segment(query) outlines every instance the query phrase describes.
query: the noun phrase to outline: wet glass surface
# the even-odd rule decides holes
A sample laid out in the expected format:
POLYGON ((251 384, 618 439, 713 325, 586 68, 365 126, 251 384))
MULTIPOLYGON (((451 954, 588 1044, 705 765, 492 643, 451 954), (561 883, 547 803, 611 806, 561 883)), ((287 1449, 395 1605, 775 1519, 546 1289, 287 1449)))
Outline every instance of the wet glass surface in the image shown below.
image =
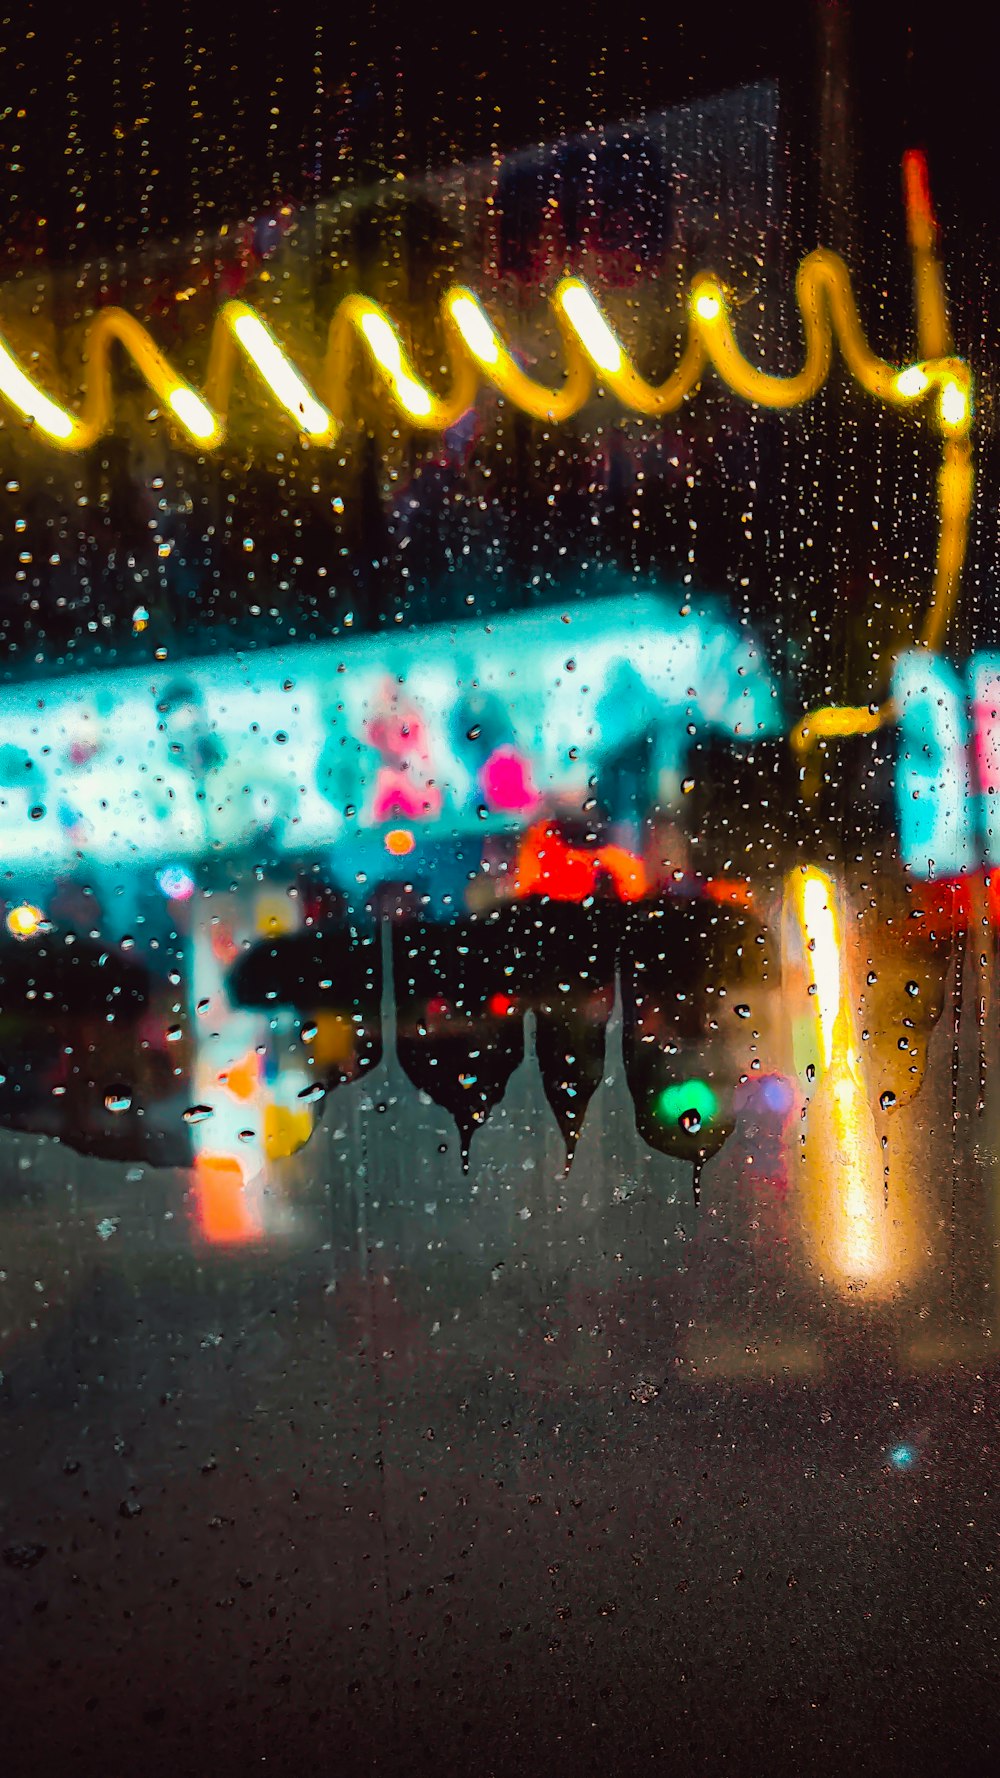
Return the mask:
MULTIPOLYGON (((0 1726, 3 1772, 415 1772, 992 1771, 996 1701, 998 807, 991 272, 973 232, 933 221, 925 170, 959 203, 944 135, 879 209, 912 133, 930 49, 918 39, 905 118, 862 72, 862 21, 838 7, 760 44, 690 22, 691 42, 564 17, 518 75, 515 27, 441 46, 393 19, 396 49, 367 20, 269 19, 251 58, 245 22, 187 8, 169 45, 141 9, 55 51, 29 22, 10 31, 13 216, 0 287, 0 1726)), ((871 26, 890 71, 904 51, 871 26)))

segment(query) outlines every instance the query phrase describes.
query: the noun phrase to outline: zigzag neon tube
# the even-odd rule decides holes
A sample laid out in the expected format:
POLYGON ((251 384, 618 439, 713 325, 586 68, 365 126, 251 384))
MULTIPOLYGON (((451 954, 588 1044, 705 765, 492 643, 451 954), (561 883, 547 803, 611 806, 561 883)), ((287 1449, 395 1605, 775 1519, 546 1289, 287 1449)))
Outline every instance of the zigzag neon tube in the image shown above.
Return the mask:
MULTIPOLYGON (((241 359, 300 433, 317 445, 333 445, 352 416, 354 361, 360 350, 384 394, 414 429, 444 431, 469 408, 484 383, 535 419, 562 424, 583 408, 600 385, 626 409, 652 419, 676 410, 698 389, 708 369, 741 400, 773 410, 791 410, 815 398, 829 376, 835 344, 849 372, 872 398, 904 410, 933 398, 931 423, 943 442, 938 488, 939 527, 933 589, 919 638, 923 647, 938 650, 957 600, 973 497, 971 375, 964 360, 945 354, 900 367, 881 359, 866 343, 845 262, 828 249, 816 249, 800 264, 795 286, 804 342, 803 368, 786 378, 761 369, 745 356, 736 337, 733 296, 711 273, 698 274, 688 291, 688 335, 677 366, 660 386, 642 377, 590 289, 578 278, 563 278, 550 299, 566 360, 563 382, 554 388, 533 378, 521 366, 474 292, 454 285, 443 299, 441 318, 451 373, 451 389, 439 395, 419 377, 397 327, 379 304, 358 294, 346 297, 333 317, 315 391, 260 314, 243 302, 227 301, 215 317, 203 396, 169 364, 141 323, 117 308, 103 309, 91 321, 86 342, 86 387, 79 415, 37 385, 0 336, 0 395, 44 441, 65 452, 87 450, 113 421, 112 347, 124 349, 187 443, 201 451, 217 449, 225 440, 229 402, 241 359)), ((874 730, 891 716, 891 706, 826 707, 802 719, 792 732, 792 744, 803 757, 822 738, 874 730)), ((950 345, 944 323, 920 328, 922 345, 950 345)))
POLYGON ((562 385, 553 389, 524 372, 474 292, 455 285, 443 299, 442 318, 452 370, 451 389, 440 396, 418 376, 398 328, 378 304, 360 295, 344 298, 331 323, 325 360, 312 387, 263 318, 244 302, 226 302, 215 319, 203 396, 169 364, 141 323, 117 308, 101 309, 89 326, 86 348, 87 384, 79 415, 38 385, 0 338, 0 394, 47 442, 66 451, 85 451, 113 420, 112 346, 122 346, 186 440, 200 450, 217 448, 225 439, 228 404, 241 357, 302 435, 332 445, 351 416, 351 364, 360 349, 385 393, 411 425, 428 430, 447 428, 474 400, 478 386, 489 384, 507 400, 536 418, 561 422, 582 409, 599 383, 627 409, 652 418, 677 409, 698 388, 708 367, 735 396, 770 409, 793 409, 815 397, 829 375, 835 343, 850 373, 873 398, 906 409, 936 393, 935 425, 945 438, 966 439, 971 415, 970 376, 965 362, 950 356, 900 368, 877 357, 865 340, 846 267, 836 254, 819 248, 802 261, 795 285, 805 344, 803 369, 785 378, 751 364, 737 341, 732 296, 713 275, 699 274, 688 292, 688 338, 676 370, 658 387, 645 381, 591 291, 577 278, 564 278, 551 299, 566 358, 562 385))

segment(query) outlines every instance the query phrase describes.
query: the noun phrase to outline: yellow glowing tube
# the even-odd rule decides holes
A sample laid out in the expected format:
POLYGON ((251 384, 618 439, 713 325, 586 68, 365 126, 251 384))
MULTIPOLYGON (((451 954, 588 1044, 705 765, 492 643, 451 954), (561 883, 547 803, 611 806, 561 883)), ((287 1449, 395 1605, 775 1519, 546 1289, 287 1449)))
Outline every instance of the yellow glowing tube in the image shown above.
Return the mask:
MULTIPOLYGON (((967 364, 952 356, 927 356, 920 363, 896 367, 874 355, 865 340, 846 267, 837 255, 820 248, 803 260, 795 282, 805 347, 802 369, 784 378, 751 364, 737 342, 730 295, 709 273, 694 278, 689 295, 687 340, 674 372, 657 388, 643 378, 590 290, 579 278, 562 279, 551 300, 566 360, 563 383, 553 389, 524 372, 473 292, 457 285, 446 293, 441 316, 453 382, 447 396, 438 396, 417 374, 395 324, 380 306, 362 295, 346 297, 332 319, 319 392, 313 390, 260 315, 243 302, 226 302, 214 322, 204 398, 170 366, 142 325, 118 309, 101 310, 90 325, 87 344, 87 381, 82 414, 76 415, 39 387, 0 338, 0 395, 44 440, 65 451, 85 450, 113 422, 111 348, 123 347, 180 432, 199 450, 221 445, 238 356, 242 356, 301 433, 321 445, 332 445, 351 416, 351 367, 356 351, 363 350, 380 386, 412 427, 445 430, 473 403, 479 383, 489 383, 509 402, 536 419, 560 424, 584 408, 598 380, 626 409, 651 418, 674 410, 698 388, 708 364, 735 395, 755 404, 786 411, 813 399, 829 374, 835 343, 850 373, 873 398, 904 409, 926 400, 943 444, 938 490, 940 526, 933 592, 920 640, 931 649, 940 645, 958 594, 973 494, 971 381, 967 364)), ((792 745, 804 755, 816 740, 873 730, 892 715, 890 704, 879 707, 828 707, 802 719, 792 732, 792 745)), ((932 315, 920 328, 921 343, 949 344, 944 324, 932 315)))
POLYGON ((0 394, 29 424, 37 426, 52 442, 67 448, 80 448, 76 441, 83 428, 79 421, 33 383, 5 344, 0 340, 0 394))
POLYGON ((795 284, 806 349, 802 369, 782 378, 751 364, 737 342, 731 297, 715 277, 702 273, 692 282, 688 306, 688 337, 675 371, 657 388, 643 378, 591 291, 579 278, 562 279, 551 300, 565 355, 565 381, 554 390, 524 372, 473 292, 457 285, 446 293, 441 314, 454 381, 447 396, 439 396, 417 375, 395 324, 380 306, 362 295, 344 298, 331 322, 325 364, 318 392, 312 389, 261 316, 244 302, 225 302, 213 328, 204 399, 172 369, 141 324, 117 309, 101 310, 91 323, 88 339, 88 383, 82 416, 75 415, 39 387, 0 339, 0 395, 57 447, 82 450, 111 423, 113 403, 107 355, 113 341, 124 347, 156 395, 194 445, 211 448, 221 444, 238 354, 252 366, 274 399, 305 435, 330 445, 349 416, 351 356, 361 347, 386 393, 411 424, 426 429, 447 428, 469 405, 484 380, 532 417, 558 422, 570 418, 592 397, 596 378, 629 410, 652 417, 674 409, 698 387, 708 364, 739 398, 777 409, 790 409, 812 399, 828 375, 835 343, 850 372, 874 398, 905 409, 937 392, 936 421, 946 439, 967 440, 971 416, 970 382, 966 364, 950 356, 898 368, 876 357, 864 338, 846 267, 836 254, 819 248, 802 261, 795 284))
MULTIPOLYGON (((933 388, 937 390, 937 424, 942 436, 942 462, 938 480, 939 529, 932 595, 918 641, 932 652, 940 648, 958 600, 973 500, 974 474, 971 449, 972 395, 970 369, 964 361, 950 356, 951 338, 942 272, 936 254, 937 227, 930 196, 925 155, 920 151, 907 151, 902 166, 909 242, 912 252, 917 339, 924 361, 904 368, 895 376, 895 395, 918 400, 933 388)), ((803 718, 792 731, 792 746, 801 755, 807 755, 813 741, 874 730, 895 717, 892 702, 868 708, 828 706, 803 718)), ((803 768, 804 791, 809 796, 818 788, 820 776, 814 760, 803 768)))
POLYGON ((317 397, 284 352, 270 328, 252 308, 242 302, 230 301, 220 311, 214 334, 207 381, 209 397, 215 407, 224 412, 233 375, 235 350, 238 346, 277 401, 295 422, 300 432, 321 442, 334 442, 338 429, 335 418, 317 397))
POLYGON ((87 449, 109 426, 112 414, 111 351, 116 344, 126 351, 155 395, 170 410, 191 439, 197 443, 217 444, 221 435, 216 417, 198 394, 170 365, 136 319, 115 307, 101 310, 92 322, 88 338, 87 379, 83 415, 73 415, 34 385, 5 345, 0 341, 0 393, 57 446, 71 450, 87 449))
POLYGON ((520 366, 497 332, 475 295, 465 287, 455 286, 446 295, 445 306, 456 332, 484 380, 492 384, 504 398, 534 418, 558 424, 570 418, 583 407, 593 392, 593 373, 572 326, 559 306, 555 308, 566 355, 566 378, 561 388, 555 390, 531 378, 520 366))
POLYGON ((346 420, 349 407, 349 379, 354 342, 361 341, 379 381, 412 426, 424 430, 446 431, 474 402, 478 380, 475 367, 463 351, 461 337, 453 322, 446 302, 443 317, 448 353, 453 365, 452 388, 446 397, 440 397, 417 375, 396 328, 381 306, 364 296, 350 296, 341 303, 330 327, 323 386, 339 419, 346 420))
POLYGON ((699 385, 707 362, 699 325, 704 318, 695 304, 695 324, 690 329, 687 344, 676 369, 661 386, 653 386, 640 376, 628 359, 624 349, 587 287, 579 279, 567 278, 557 288, 554 301, 572 330, 585 358, 601 381, 626 407, 651 418, 675 410, 699 385))
POLYGON ((215 443, 219 432, 216 416, 192 387, 176 372, 156 346, 146 331, 133 317, 115 307, 98 311, 92 324, 89 339, 88 384, 84 415, 85 429, 91 438, 98 436, 105 427, 113 405, 111 379, 111 350, 116 344, 125 350, 160 402, 169 408, 182 427, 195 443, 215 443))
POLYGON ((873 353, 865 340, 846 266, 839 256, 826 249, 816 249, 801 263, 796 280, 796 295, 803 328, 805 355, 802 370, 787 377, 764 372, 744 358, 735 336, 727 294, 716 280, 705 273, 694 281, 689 306, 692 328, 699 330, 706 354, 724 383, 745 400, 774 409, 790 409, 811 400, 827 380, 835 340, 848 369, 866 391, 876 399, 904 407, 925 394, 932 380, 913 379, 873 353))

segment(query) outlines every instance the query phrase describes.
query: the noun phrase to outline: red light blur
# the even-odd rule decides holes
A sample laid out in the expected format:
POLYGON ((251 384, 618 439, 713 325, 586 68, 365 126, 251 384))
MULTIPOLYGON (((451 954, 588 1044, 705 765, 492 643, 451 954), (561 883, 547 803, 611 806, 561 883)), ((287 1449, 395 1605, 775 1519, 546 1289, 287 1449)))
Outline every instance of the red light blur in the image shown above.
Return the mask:
POLYGON ((647 891, 647 876, 643 860, 619 846, 607 845, 592 850, 568 844, 550 822, 540 822, 528 829, 523 837, 519 851, 516 894, 519 899, 532 895, 546 895, 555 901, 582 902, 595 893, 602 877, 609 880, 618 898, 624 901, 640 900, 647 891))
POLYGON ((910 149, 904 153, 902 161, 903 184, 908 236, 911 247, 929 250, 933 247, 937 226, 931 197, 926 153, 918 149, 910 149))

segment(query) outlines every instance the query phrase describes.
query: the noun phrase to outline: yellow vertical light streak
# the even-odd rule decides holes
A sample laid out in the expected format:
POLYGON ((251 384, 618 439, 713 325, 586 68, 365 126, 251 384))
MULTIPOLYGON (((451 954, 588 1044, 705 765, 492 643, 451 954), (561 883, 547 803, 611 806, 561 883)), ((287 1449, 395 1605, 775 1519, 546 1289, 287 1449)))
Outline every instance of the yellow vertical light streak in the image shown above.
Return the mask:
POLYGON ((802 1160, 802 1211, 807 1241, 817 1268, 844 1293, 858 1293, 868 1300, 882 1300, 911 1277, 915 1262, 912 1192, 897 1185, 888 1203, 884 1188, 883 1155, 865 1076, 836 886, 826 872, 812 866, 796 868, 786 881, 786 939, 802 950, 808 986, 809 1021, 814 1035, 807 1054, 816 1059, 805 1068, 808 1098, 802 1160))
POLYGON ((829 1068, 833 1057, 834 1033, 841 1002, 840 943, 833 888, 828 877, 820 871, 809 869, 805 873, 801 891, 802 929, 807 936, 806 954, 811 990, 816 1000, 816 1019, 821 1040, 822 1057, 825 1067, 829 1068))

